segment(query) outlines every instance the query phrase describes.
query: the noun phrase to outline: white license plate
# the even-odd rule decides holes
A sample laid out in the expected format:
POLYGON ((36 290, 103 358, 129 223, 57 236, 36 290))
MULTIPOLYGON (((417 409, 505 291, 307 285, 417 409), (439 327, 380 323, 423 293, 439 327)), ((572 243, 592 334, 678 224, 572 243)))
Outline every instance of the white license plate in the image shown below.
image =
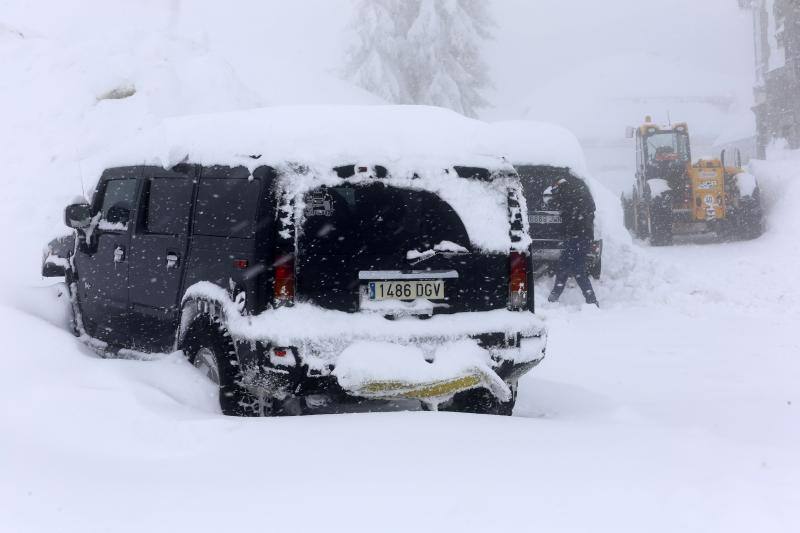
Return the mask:
POLYGON ((531 215, 530 219, 530 223, 537 224, 558 224, 562 223, 562 219, 560 215, 531 215))
POLYGON ((401 281, 381 281, 369 282, 367 285, 369 300, 413 300, 417 299, 442 300, 446 297, 444 291, 445 288, 443 280, 425 280, 401 281))

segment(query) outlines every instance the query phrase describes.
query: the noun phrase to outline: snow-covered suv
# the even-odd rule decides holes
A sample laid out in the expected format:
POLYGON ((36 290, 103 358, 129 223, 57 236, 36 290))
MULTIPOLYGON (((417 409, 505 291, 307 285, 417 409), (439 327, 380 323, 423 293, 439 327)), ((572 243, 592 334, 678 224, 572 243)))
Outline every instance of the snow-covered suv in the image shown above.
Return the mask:
POLYGON ((76 332, 105 351, 161 352, 179 349, 219 387, 222 412, 231 415, 256 415, 292 412, 347 398, 420 400, 427 407, 509 415, 514 404, 517 379, 543 360, 546 340, 544 326, 533 313, 528 227, 520 179, 513 167, 489 157, 488 165, 414 168, 375 164, 345 165, 322 171, 296 163, 279 166, 214 166, 185 163, 166 169, 152 165, 109 168, 102 174, 91 202, 68 205, 64 218, 76 235, 71 250, 61 241, 52 245, 45 262, 45 274, 65 274, 74 304, 76 332))

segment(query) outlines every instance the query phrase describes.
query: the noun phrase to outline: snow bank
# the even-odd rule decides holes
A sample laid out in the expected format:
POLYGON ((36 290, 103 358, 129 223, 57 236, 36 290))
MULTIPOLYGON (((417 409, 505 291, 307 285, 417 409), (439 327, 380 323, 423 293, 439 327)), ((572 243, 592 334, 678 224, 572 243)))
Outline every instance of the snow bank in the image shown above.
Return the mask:
MULTIPOLYGON (((671 533, 684 529, 694 532, 792 531, 800 518, 796 498, 799 477, 798 340, 789 333, 797 318, 780 312, 772 301, 770 314, 762 306, 739 313, 722 302, 687 315, 656 302, 647 308, 576 312, 568 306, 547 311, 553 336, 548 364, 522 379, 514 417, 404 412, 253 419, 221 417, 214 385, 176 353, 151 362, 100 359, 83 349, 67 332, 16 309, 0 306, 0 323, 5 339, 5 371, 0 376, 0 466, 1 530, 24 533, 50 531, 193 532, 246 531, 263 526, 268 515, 270 528, 296 529, 299 515, 306 530, 344 531, 407 531, 410 516, 419 532, 462 531, 595 531, 671 533), (506 508, 531 512, 499 512, 486 498, 501 498, 506 508), (285 497, 289 494, 308 494, 311 486, 316 499, 285 497), (420 497, 420 479, 433 497, 420 497)), ((687 260, 697 249, 676 248, 687 260)))
POLYGON ((785 149, 782 145, 778 144, 772 146, 768 151, 767 160, 751 160, 749 167, 750 172, 756 176, 759 185, 763 207, 765 211, 768 232, 777 236, 781 239, 781 246, 797 247, 797 235, 800 235, 800 215, 798 209, 800 205, 800 151, 793 151, 785 149))

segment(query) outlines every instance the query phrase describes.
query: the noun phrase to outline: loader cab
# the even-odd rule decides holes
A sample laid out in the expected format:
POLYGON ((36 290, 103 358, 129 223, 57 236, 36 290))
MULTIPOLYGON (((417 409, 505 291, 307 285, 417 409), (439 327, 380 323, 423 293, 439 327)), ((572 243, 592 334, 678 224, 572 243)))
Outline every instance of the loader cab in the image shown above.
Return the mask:
POLYGON ((640 127, 637 131, 637 166, 643 179, 661 178, 670 181, 674 178, 684 175, 687 167, 691 162, 691 153, 688 128, 685 124, 677 124, 669 128, 662 128, 656 125, 648 123, 640 127))

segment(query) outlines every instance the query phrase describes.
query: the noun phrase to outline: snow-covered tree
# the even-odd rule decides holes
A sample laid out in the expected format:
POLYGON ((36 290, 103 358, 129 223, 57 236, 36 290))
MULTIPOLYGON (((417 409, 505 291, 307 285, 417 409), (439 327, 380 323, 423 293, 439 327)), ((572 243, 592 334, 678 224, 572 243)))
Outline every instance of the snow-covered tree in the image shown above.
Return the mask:
POLYGON ((492 37, 490 30, 493 23, 483 0, 361 0, 357 6, 355 20, 351 27, 357 35, 357 43, 350 52, 346 75, 356 84, 392 102, 435 105, 450 108, 467 115, 475 116, 478 109, 488 105, 481 92, 490 85, 487 67, 481 56, 481 42, 492 37))
POLYGON ((393 103, 410 103, 411 96, 404 78, 402 53, 403 43, 403 35, 407 32, 408 22, 415 6, 416 0, 360 0, 356 6, 354 19, 349 28, 355 37, 355 43, 349 52, 348 62, 345 68, 345 75, 357 85, 393 103))

